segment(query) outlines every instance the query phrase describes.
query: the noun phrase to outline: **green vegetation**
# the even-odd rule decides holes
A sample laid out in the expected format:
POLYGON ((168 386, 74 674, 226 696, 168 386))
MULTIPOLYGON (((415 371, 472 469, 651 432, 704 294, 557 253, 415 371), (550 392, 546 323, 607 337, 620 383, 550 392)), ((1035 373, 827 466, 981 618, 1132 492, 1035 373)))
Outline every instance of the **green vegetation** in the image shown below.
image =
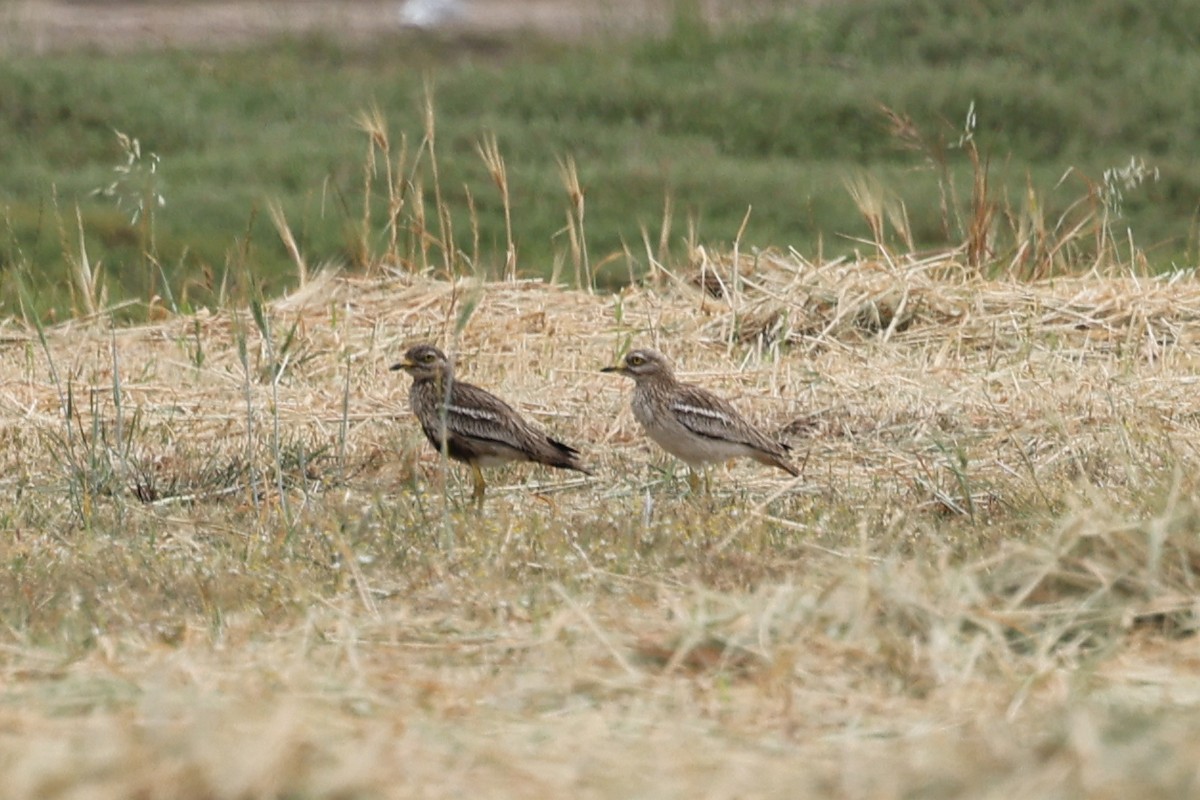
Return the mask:
POLYGON ((988 162, 999 225, 1041 215, 1050 228, 1069 207, 1073 220, 1090 213, 1127 247, 1127 227, 1153 267, 1193 261, 1200 177, 1193 140, 1199 125, 1200 52, 1191 2, 1026 3, 875 0, 778 12, 770 21, 712 28, 681 7, 672 29, 653 38, 568 45, 543 41, 414 35, 353 47, 318 40, 282 41, 236 53, 9 54, 0 61, 0 208, 4 213, 0 302, 11 313, 17 305, 16 275, 23 274, 40 308, 81 308, 70 262, 79 258, 78 204, 91 265, 102 264, 110 301, 159 295, 190 306, 216 303, 230 272, 250 267, 262 292, 274 293, 295 279, 295 271, 265 211, 278 200, 307 260, 362 266, 385 248, 382 224, 361 240, 363 165, 368 142, 354 120, 376 106, 394 135, 407 134, 408 167, 434 218, 429 155, 419 156, 427 85, 436 107, 438 175, 459 250, 474 258, 471 206, 477 215, 478 262, 463 267, 498 274, 505 260, 506 237, 500 196, 476 148, 492 132, 507 166, 519 270, 543 275, 569 250, 561 159, 574 157, 586 195, 585 234, 600 283, 614 284, 629 277, 625 246, 644 268, 643 227, 657 244, 666 198, 671 197, 671 243, 676 249, 694 219, 699 242, 731 243, 752 206, 743 245, 788 246, 828 257, 865 247, 845 236, 871 238, 845 182, 869 175, 882 195, 902 199, 914 247, 962 243, 972 178, 967 156, 955 147, 972 104, 978 116, 973 139, 988 162), (1120 201, 1103 176, 1139 158, 1158 177, 1122 189, 1120 201), (139 139, 143 157, 110 196, 91 194, 113 184, 115 166, 128 164, 114 131, 139 139), (132 225, 133 209, 156 192, 166 201, 132 225), (899 137, 881 107, 889 108, 916 127, 899 137), (162 158, 151 176, 149 154, 162 158))

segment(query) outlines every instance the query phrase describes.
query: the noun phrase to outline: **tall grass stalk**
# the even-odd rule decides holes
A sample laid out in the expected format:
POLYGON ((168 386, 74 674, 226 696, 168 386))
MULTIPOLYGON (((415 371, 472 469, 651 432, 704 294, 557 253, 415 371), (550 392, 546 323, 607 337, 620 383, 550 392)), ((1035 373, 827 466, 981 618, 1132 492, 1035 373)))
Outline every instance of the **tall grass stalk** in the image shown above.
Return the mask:
POLYGON ((373 205, 373 186, 377 169, 377 152, 382 152, 388 173, 387 182, 390 191, 391 184, 389 144, 381 113, 374 105, 367 111, 360 113, 357 122, 359 129, 367 134, 367 146, 363 165, 362 216, 356 249, 357 266, 369 270, 374 267, 371 248, 373 205))
POLYGON ((657 258, 660 263, 667 263, 671 258, 670 245, 673 217, 673 201, 671 192, 665 192, 664 195, 657 249, 657 258))
POLYGON ((63 256, 70 266, 76 295, 82 300, 84 312, 92 317, 104 306, 106 296, 103 283, 103 271, 100 264, 93 265, 88 253, 82 214, 78 205, 75 205, 77 249, 67 246, 63 232, 63 256))
POLYGON ((481 271, 485 266, 481 263, 480 242, 480 223, 473 193, 468 185, 464 184, 463 188, 471 233, 472 249, 469 263, 473 275, 478 279, 482 279, 481 271))
POLYGON ((245 418, 245 440, 244 449, 246 462, 248 466, 248 488, 252 505, 260 516, 262 511, 261 505, 262 493, 259 486, 260 477, 256 459, 255 434, 255 416, 252 389, 252 377, 248 344, 248 333, 243 316, 237 313, 233 318, 233 329, 238 361, 242 368, 242 396, 245 418))
POLYGON ((453 231, 453 221, 449 205, 444 201, 438 161, 436 134, 437 130, 432 89, 430 85, 426 84, 424 104, 424 141, 429 154, 429 161, 433 186, 435 208, 437 215, 443 260, 443 269, 446 279, 451 280, 458 276, 458 258, 453 231))
POLYGON ((727 341, 727 347, 731 351, 738 329, 739 318, 742 310, 741 252, 740 254, 742 240, 751 217, 753 207, 749 205, 734 238, 732 253, 731 286, 725 287, 731 307, 731 317, 730 336, 727 341))
POLYGON ((509 191, 507 168, 494 133, 488 133, 477 143, 476 148, 501 196, 503 206, 506 241, 505 260, 502 274, 506 280, 516 280, 517 253, 512 224, 511 203, 509 191))
POLYGON ((110 451, 115 449, 116 460, 120 467, 120 479, 127 486, 131 485, 133 473, 129 464, 129 451, 133 438, 133 431, 127 432, 130 438, 126 439, 125 416, 121 378, 121 367, 116 337, 116 322, 110 319, 110 348, 112 379, 111 388, 114 408, 113 435, 115 447, 110 447, 110 451))
POLYGON ((302 288, 307 285, 309 276, 308 266, 291 230, 281 205, 277 201, 268 202, 268 213, 273 224, 292 261, 296 268, 297 282, 298 287, 302 288))
POLYGON ((595 284, 588 253, 585 223, 585 192, 580 182, 578 172, 574 158, 570 155, 558 159, 559 173, 560 179, 567 193, 569 202, 566 214, 567 222, 566 231, 575 268, 575 282, 577 287, 586 289, 590 292, 595 292, 595 284))
POLYGON ((43 352, 47 360, 47 367, 58 399, 63 425, 63 435, 56 439, 60 450, 52 455, 67 469, 67 489, 72 508, 81 523, 86 524, 90 520, 92 507, 92 492, 88 478, 92 473, 78 461, 75 425, 73 420, 75 403, 73 382, 70 377, 63 381, 47 337, 45 328, 22 280, 18 285, 24 307, 28 309, 26 320, 32 320, 43 352))
POLYGON ((430 271, 429 250, 433 237, 429 235, 425 201, 425 194, 423 185, 419 180, 415 180, 413 187, 413 196, 411 225, 415 242, 415 249, 412 260, 415 264, 419 261, 421 274, 426 274, 430 271))
POLYGON ((276 488, 289 539, 293 528, 293 519, 284 482, 284 461, 282 451, 278 384, 287 368, 288 357, 286 345, 277 348, 269 318, 261 300, 257 298, 251 301, 250 310, 266 353, 267 369, 259 372, 265 374, 269 381, 271 396, 271 448, 274 464, 276 488))
POLYGON ((408 190, 412 182, 405 177, 408 155, 408 136, 402 134, 398 148, 393 157, 393 148, 386 121, 378 106, 373 105, 357 116, 356 123, 359 130, 366 134, 367 144, 363 167, 363 207, 356 249, 362 266, 370 273, 383 261, 398 266, 406 262, 413 264, 411 248, 407 259, 401 254, 400 237, 408 190), (373 237, 374 184, 381 159, 383 168, 383 177, 387 194, 387 209, 384 227, 387 244, 385 251, 378 256, 371 244, 373 237))

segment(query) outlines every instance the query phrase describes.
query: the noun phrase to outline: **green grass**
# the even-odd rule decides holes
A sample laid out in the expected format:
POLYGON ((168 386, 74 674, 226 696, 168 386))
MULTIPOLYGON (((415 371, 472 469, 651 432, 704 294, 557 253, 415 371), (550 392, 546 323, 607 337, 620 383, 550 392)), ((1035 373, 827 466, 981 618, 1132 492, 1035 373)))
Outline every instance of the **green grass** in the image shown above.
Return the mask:
MULTIPOLYGON (((294 271, 264 211, 269 200, 280 201, 308 261, 362 265, 364 249, 356 239, 366 141, 353 120, 376 104, 396 137, 405 132, 412 154, 421 142, 424 87, 435 97, 439 174, 459 249, 472 252, 467 190, 477 209, 481 270, 495 274, 504 262, 505 238, 500 198, 476 152, 477 141, 494 131, 508 167, 519 268, 526 274, 547 274, 556 255, 566 252, 566 199, 556 160, 573 155, 586 191, 586 230, 593 264, 627 247, 640 257, 643 225, 656 240, 666 196, 672 198, 674 247, 694 220, 702 243, 729 244, 753 206, 743 245, 786 246, 830 256, 851 251, 868 232, 844 187, 847 177, 866 172, 903 200, 919 247, 959 243, 965 233, 940 211, 939 182, 948 181, 969 197, 970 166, 953 147, 971 103, 979 113, 975 140, 991 162, 993 195, 1019 211, 1031 185, 1049 221, 1101 182, 1104 171, 1138 157, 1159 171, 1159 180, 1126 190, 1113 230, 1123 242, 1128 227, 1154 267, 1194 262, 1200 174, 1192 141, 1199 124, 1200 50, 1187 1, 1146 8, 1126 0, 1027 4, 873 1, 780 11, 771 21, 713 29, 682 10, 670 32, 648 38, 567 45, 544 41, 406 35, 353 48, 318 39, 278 41, 231 53, 8 54, 0 62, 0 168, 3 172, 0 308, 17 309, 16 274, 34 289, 40 310, 75 308, 65 251, 77 252, 73 207, 81 206, 90 258, 103 263, 110 300, 164 296, 163 275, 176 299, 190 305, 216 303, 227 271, 251 269, 263 292, 275 293, 294 280, 294 271), (124 206, 89 193, 113 182, 113 167, 125 162, 113 131, 124 131, 161 158, 156 175, 128 181, 124 206), (910 117, 926 136, 924 152, 909 150, 890 132, 880 104, 910 117), (129 225, 131 203, 152 189, 166 198, 149 223, 129 225), (944 159, 948 171, 929 170, 929 155, 944 159)), ((621 258, 600 270, 601 284, 625 281, 630 268, 621 258)), ((431 191, 427 159, 415 176, 431 191)))

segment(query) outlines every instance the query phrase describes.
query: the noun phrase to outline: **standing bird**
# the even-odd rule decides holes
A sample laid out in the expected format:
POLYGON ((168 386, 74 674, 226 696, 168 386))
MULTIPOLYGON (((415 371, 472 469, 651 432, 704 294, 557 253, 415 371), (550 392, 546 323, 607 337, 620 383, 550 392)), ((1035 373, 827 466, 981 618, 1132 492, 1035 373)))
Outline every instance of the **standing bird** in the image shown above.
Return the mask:
POLYGON ((476 386, 455 380, 452 365, 443 352, 430 344, 419 344, 407 350, 402 361, 392 366, 391 370, 404 370, 414 378, 409 397, 410 406, 430 443, 440 452, 444 450, 451 459, 467 463, 473 469, 474 485, 473 499, 477 505, 482 506, 486 485, 481 469, 515 461, 528 461, 581 472, 588 475, 594 474, 579 463, 577 450, 552 438, 524 419, 503 400, 476 386))
POLYGON ((666 356, 652 349, 638 349, 628 352, 621 364, 604 368, 601 372, 622 374, 633 379, 635 384, 631 405, 634 416, 649 437, 665 450, 688 464, 691 470, 688 482, 695 491, 698 483, 697 473, 708 463, 744 457, 779 468, 794 476, 801 474, 787 459, 788 445, 768 437, 752 426, 726 401, 704 388, 678 381, 666 356))

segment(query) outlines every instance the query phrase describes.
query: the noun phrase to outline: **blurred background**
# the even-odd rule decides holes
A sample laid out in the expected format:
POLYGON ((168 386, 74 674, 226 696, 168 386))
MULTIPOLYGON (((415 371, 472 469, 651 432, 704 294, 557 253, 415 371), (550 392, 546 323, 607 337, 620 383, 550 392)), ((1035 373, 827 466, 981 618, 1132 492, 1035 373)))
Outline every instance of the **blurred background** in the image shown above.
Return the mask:
POLYGON ((669 266, 686 261, 693 247, 793 248, 812 258, 971 246, 988 269, 1086 269, 1098 259, 1152 272, 1196 266, 1200 57, 1195 1, 957 2, 953 0, 705 3, 693 0, 434 0, 311 2, 37 1, 0 3, 0 307, 54 316, 79 311, 87 293, 134 302, 121 314, 144 315, 150 301, 181 310, 220 303, 236 291, 275 294, 300 281, 296 260, 368 271, 384 265, 496 276, 513 264, 521 275, 573 277, 582 260, 596 285, 614 287, 644 274, 652 258, 669 266))
MULTIPOLYGON (((633 31, 648 25, 662 27, 672 6, 670 0, 420 0, 230 0, 207 2, 192 0, 31 0, 9 3, 11 19, 21 24, 9 41, 38 52, 82 45, 114 51, 152 46, 217 47, 251 43, 282 34, 321 34, 349 42, 392 33, 408 28, 467 31, 483 34, 524 31, 560 37, 580 37, 602 26, 612 30, 633 31)), ((726 3, 707 2, 698 5, 707 18, 714 21, 731 16, 726 3)), ((736 14, 756 9, 753 1, 736 14)))

